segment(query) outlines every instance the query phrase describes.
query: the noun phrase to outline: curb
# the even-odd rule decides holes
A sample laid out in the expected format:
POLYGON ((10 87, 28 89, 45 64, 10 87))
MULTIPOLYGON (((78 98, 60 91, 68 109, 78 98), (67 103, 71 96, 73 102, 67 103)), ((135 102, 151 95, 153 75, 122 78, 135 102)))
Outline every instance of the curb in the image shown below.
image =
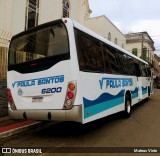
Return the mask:
POLYGON ((8 116, 2 116, 4 117, 0 117, 0 121, 10 120, 10 117, 8 116))
POLYGON ((32 128, 38 124, 42 123, 39 121, 40 122, 36 121, 34 121, 28 120, 30 121, 26 121, 19 123, 8 126, 2 127, 0 130, 1 130, 0 135, 0 139, 8 137, 22 132, 23 131, 25 131, 31 128, 32 128), (4 130, 7 129, 9 130, 4 130))

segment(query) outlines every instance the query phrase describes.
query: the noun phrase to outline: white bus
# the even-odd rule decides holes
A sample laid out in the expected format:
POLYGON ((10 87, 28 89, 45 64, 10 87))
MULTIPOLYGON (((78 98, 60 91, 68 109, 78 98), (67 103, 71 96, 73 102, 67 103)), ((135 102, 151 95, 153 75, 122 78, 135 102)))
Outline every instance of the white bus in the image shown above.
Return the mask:
POLYGON ((121 111, 128 117, 131 115, 131 107, 140 101, 150 96, 151 92, 151 74, 149 66, 146 62, 126 51, 74 21, 70 19, 66 18, 47 23, 21 33, 13 37, 10 44, 8 58, 8 71, 7 75, 8 89, 9 115, 14 119, 25 119, 63 121, 73 121, 82 123, 86 123, 121 111))

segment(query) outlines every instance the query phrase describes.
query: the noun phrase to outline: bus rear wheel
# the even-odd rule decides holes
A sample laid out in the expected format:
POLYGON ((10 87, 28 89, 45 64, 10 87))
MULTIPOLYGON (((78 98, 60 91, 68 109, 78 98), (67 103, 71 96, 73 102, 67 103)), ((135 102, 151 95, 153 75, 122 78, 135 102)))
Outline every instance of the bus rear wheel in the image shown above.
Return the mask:
POLYGON ((131 100, 129 95, 127 94, 125 97, 125 105, 124 116, 125 118, 129 118, 131 115, 131 100))

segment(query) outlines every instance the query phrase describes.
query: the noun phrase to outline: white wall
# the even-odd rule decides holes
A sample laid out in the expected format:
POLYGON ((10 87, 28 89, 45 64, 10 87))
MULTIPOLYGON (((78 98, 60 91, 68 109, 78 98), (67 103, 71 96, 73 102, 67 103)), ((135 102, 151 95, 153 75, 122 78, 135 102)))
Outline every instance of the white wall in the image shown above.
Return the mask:
POLYGON ((62 18, 62 1, 60 0, 40 0, 39 9, 40 10, 39 13, 39 24, 45 23, 51 21, 62 18))
POLYGON ((2 29, 14 35, 15 34, 20 33, 18 32, 24 31, 25 26, 25 22, 26 0, 0 0, 0 29, 2 29))
MULTIPOLYGON (((141 57, 142 51, 142 43, 140 42, 136 42, 134 43, 127 43, 126 45, 126 49, 130 52, 132 52, 132 49, 137 48, 138 50, 137 56, 140 57, 141 57)), ((152 62, 154 59, 154 52, 150 50, 152 49, 150 45, 146 42, 144 42, 143 45, 144 48, 148 48, 146 49, 149 50, 149 55, 151 56, 148 56, 148 51, 147 53, 147 57, 149 57, 149 60, 152 62)))
POLYGON ((130 43, 132 44, 129 43, 127 44, 126 45, 126 49, 130 52, 132 53, 132 49, 137 48, 137 56, 140 57, 141 57, 141 43, 130 43))
MULTIPOLYGON (((62 0, 40 0, 40 9, 39 24, 46 23, 46 22, 62 18, 62 0)), ((84 19, 88 17, 89 17, 89 11, 88 13, 89 7, 88 9, 88 4, 87 0, 70 0, 70 10, 69 17, 74 20, 82 24, 84 24, 84 19)))
MULTIPOLYGON (((76 0, 78 1, 72 0, 70 1, 76 1, 75 2, 79 4, 77 4, 78 6, 78 10, 76 10, 76 7, 74 10, 72 14, 76 14, 75 13, 77 14, 77 18, 75 18, 75 20, 83 25, 85 25, 85 20, 89 19, 90 17, 90 10, 88 2, 88 0, 76 0)), ((72 16, 73 18, 73 15, 72 16)))
POLYGON ((24 31, 25 27, 25 22, 26 6, 26 0, 10 0, 13 1, 12 4, 12 12, 11 12, 12 14, 10 18, 11 18, 11 31, 13 35, 14 33, 14 35, 22 31, 24 31))
POLYGON ((4 47, 8 47, 8 39, 9 41, 12 35, 11 30, 12 25, 11 27, 11 20, 12 12, 11 14, 12 8, 12 0, 0 0, 0 46, 4 47))
POLYGON ((124 45, 124 49, 126 44, 126 39, 125 37, 120 31, 107 17, 103 16, 98 16, 100 17, 91 18, 85 21, 85 26, 89 28, 95 32, 101 35, 101 36, 106 38, 107 40, 108 38, 109 31, 111 34, 111 42, 115 43, 115 38, 117 38, 117 45, 121 47, 122 47, 122 43, 124 45))
POLYGON ((12 4, 12 0, 0 0, 0 27, 1 29, 10 30, 11 26, 11 21, 10 20, 11 14, 12 4))

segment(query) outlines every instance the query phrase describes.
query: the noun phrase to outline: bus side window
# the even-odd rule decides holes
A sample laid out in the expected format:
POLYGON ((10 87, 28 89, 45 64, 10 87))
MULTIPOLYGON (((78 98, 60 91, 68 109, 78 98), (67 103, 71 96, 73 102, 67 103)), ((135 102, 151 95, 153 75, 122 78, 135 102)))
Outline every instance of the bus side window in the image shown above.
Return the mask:
POLYGON ((75 30, 76 37, 76 41, 78 54, 78 59, 81 72, 82 71, 100 72, 104 72, 104 67, 102 54, 100 41, 96 39, 91 36, 84 33, 78 30, 75 30))
POLYGON ((84 46, 84 41, 83 37, 81 37, 76 31, 76 35, 77 39, 76 41, 77 47, 77 51, 78 55, 77 53, 78 57, 79 65, 80 70, 83 70, 85 68, 84 53, 84 49, 83 44, 84 46))
POLYGON ((100 42, 95 40, 95 42, 93 39, 92 43, 93 41, 93 52, 90 52, 94 54, 94 58, 96 62, 96 70, 100 72, 104 72, 104 66, 102 53, 101 49, 102 51, 101 47, 101 43, 100 42))
POLYGON ((134 75, 135 77, 136 73, 136 70, 134 64, 134 59, 132 57, 128 56, 127 57, 128 65, 129 73, 130 75, 134 75))
POLYGON ((140 64, 140 68, 142 73, 142 77, 147 77, 147 73, 146 69, 145 64, 141 62, 140 64))
POLYGON ((145 75, 143 76, 148 77, 148 73, 146 68, 146 64, 143 64, 143 68, 145 75))
POLYGON ((128 62, 128 58, 126 54, 118 52, 119 61, 121 65, 123 73, 123 74, 128 75, 130 75, 130 71, 129 67, 130 69, 128 62))
POLYGON ((87 37, 86 40, 85 44, 83 45, 85 48, 85 54, 84 54, 86 57, 85 62, 86 60, 86 65, 88 66, 84 67, 87 69, 85 70, 90 70, 94 72, 104 72, 104 67, 102 55, 101 50, 101 46, 99 41, 93 39, 89 36, 85 36, 87 37))
MULTIPOLYGON (((109 70, 107 71, 111 70, 109 68, 111 68, 112 73, 118 74, 122 74, 121 73, 122 70, 116 55, 117 52, 115 51, 117 50, 107 45, 104 45, 103 49, 104 55, 105 56, 109 57, 108 58, 108 60, 109 64, 105 65, 108 67, 108 69, 106 69, 106 71, 109 70)), ((106 61, 105 61, 106 63, 108 62, 106 61)))
POLYGON ((148 65, 146 69, 147 69, 148 76, 151 77, 152 76, 150 67, 148 65))
POLYGON ((106 46, 104 45, 102 45, 103 49, 104 60, 105 68, 105 72, 107 73, 111 73, 111 69, 110 65, 109 61, 110 62, 108 53, 107 52, 106 46))
POLYGON ((136 72, 136 76, 139 77, 141 76, 141 72, 140 69, 139 64, 135 62, 134 64, 136 72))

